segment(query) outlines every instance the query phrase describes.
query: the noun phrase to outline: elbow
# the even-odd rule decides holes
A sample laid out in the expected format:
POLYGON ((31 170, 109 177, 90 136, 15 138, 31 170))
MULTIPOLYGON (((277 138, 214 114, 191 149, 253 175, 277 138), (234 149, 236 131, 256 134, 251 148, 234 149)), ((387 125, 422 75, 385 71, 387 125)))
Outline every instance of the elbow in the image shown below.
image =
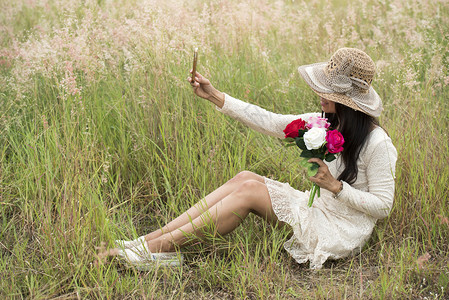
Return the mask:
POLYGON ((382 204, 375 212, 372 216, 377 219, 383 219, 389 216, 390 213, 392 209, 392 202, 388 201, 388 203, 386 202, 385 201, 383 206, 382 204))
POLYGON ((372 216, 377 219, 383 219, 389 216, 389 214, 391 210, 392 209, 387 209, 383 210, 380 210, 373 215, 372 216))

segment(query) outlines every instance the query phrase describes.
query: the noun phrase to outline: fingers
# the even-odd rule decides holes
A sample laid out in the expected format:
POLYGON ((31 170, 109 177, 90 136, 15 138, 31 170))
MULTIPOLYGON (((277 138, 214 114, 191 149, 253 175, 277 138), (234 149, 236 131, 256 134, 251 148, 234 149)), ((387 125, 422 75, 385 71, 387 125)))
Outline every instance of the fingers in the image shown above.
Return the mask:
POLYGON ((314 176, 310 177, 309 176, 309 180, 317 184, 321 187, 325 184, 327 180, 327 176, 325 176, 326 174, 321 173, 323 172, 318 171, 314 176))
MULTIPOLYGON (((195 75, 195 81, 197 81, 201 83, 206 83, 209 81, 198 72, 196 70, 195 75)), ((193 75, 192 73, 193 71, 192 69, 188 72, 193 75)))
MULTIPOLYGON (((202 75, 198 72, 196 70, 195 75, 197 77, 202 77, 202 75)), ((191 69, 190 68, 189 73, 192 74, 193 70, 191 69)))
POLYGON ((316 182, 316 180, 320 181, 321 180, 327 177, 327 176, 329 172, 327 165, 320 159, 316 158, 312 158, 307 161, 310 163, 317 163, 319 166, 319 168, 315 176, 309 178, 311 181, 316 182))
POLYGON ((188 77, 187 80, 191 85, 191 86, 195 88, 195 87, 199 87, 201 85, 196 81, 192 81, 192 78, 190 77, 188 77))
POLYGON ((335 182, 337 181, 330 172, 329 168, 328 167, 323 161, 323 160, 317 158, 313 158, 308 160, 309 163, 316 163, 320 166, 315 176, 309 177, 309 180, 313 182, 322 188, 326 189, 330 191, 334 191, 335 189, 335 182))
POLYGON ((314 177, 309 177, 309 180, 312 181, 312 182, 317 184, 321 182, 321 180, 314 177))
POLYGON ((316 158, 312 158, 308 160, 308 162, 313 163, 313 162, 317 163, 320 167, 325 166, 326 166, 324 162, 323 161, 323 160, 316 158))
POLYGON ((196 72, 195 77, 195 79, 202 80, 204 79, 202 75, 200 73, 196 72))
POLYGON ((309 163, 316 163, 320 166, 319 167, 316 174, 313 176, 308 178, 313 182, 316 183, 320 186, 323 187, 325 186, 327 181, 331 178, 333 178, 329 171, 328 167, 321 159, 315 158, 313 158, 308 160, 309 163))

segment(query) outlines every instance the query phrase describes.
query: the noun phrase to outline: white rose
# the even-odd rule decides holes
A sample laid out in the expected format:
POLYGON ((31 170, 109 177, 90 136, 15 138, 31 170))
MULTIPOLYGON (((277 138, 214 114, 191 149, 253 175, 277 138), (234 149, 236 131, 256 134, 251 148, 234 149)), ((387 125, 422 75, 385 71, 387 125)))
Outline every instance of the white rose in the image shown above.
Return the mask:
POLYGON ((326 134, 326 130, 323 128, 313 127, 305 133, 303 137, 304 139, 305 144, 308 150, 317 149, 321 147, 325 142, 326 134))

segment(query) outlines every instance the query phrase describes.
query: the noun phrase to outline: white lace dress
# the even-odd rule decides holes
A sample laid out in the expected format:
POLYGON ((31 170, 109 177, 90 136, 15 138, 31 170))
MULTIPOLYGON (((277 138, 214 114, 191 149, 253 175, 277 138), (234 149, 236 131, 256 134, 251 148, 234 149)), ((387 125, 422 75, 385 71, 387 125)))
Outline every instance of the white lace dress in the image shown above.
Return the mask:
MULTIPOLYGON (((283 183, 264 177, 269 192, 273 208, 279 220, 288 223, 293 229, 293 237, 283 246, 298 263, 310 262, 310 268, 319 269, 328 258, 337 259, 359 252, 361 248, 370 236, 377 220, 386 217, 392 208, 394 193, 394 177, 397 152, 391 140, 382 128, 378 127, 369 134, 358 161, 358 174, 357 179, 353 184, 343 183, 343 189, 338 198, 326 189, 321 189, 321 197, 315 199, 311 208, 307 206, 309 191, 300 191, 293 188, 287 183, 283 183)), ((243 123, 249 127, 262 133, 280 138, 284 137, 283 131, 288 123, 296 119, 301 118, 307 121, 311 116, 320 115, 315 113, 296 115, 284 115, 272 113, 261 108, 226 95, 224 106, 219 111, 243 123)), ((332 175, 336 178, 344 169, 340 157, 327 164, 332 175)))

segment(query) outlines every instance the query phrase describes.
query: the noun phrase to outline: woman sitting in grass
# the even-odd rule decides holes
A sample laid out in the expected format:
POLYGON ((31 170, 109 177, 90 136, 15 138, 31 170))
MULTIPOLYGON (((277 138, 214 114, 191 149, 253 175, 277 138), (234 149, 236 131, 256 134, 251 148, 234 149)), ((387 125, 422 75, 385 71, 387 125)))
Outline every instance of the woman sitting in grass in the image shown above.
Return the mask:
MULTIPOLYGON (((133 241, 116 241, 119 249, 118 254, 128 264, 142 270, 146 270, 156 265, 178 265, 182 263, 182 255, 175 251, 196 240, 202 241, 206 230, 215 229, 214 234, 224 235, 234 230, 252 212, 272 224, 287 224, 293 228, 293 236, 283 246, 298 263, 310 262, 310 268, 320 268, 328 258, 339 259, 358 252, 370 236, 377 220, 386 217, 392 208, 394 193, 394 177, 397 152, 386 132, 379 125, 377 120, 382 110, 382 101, 371 85, 375 72, 375 64, 367 54, 360 50, 352 48, 342 48, 337 51, 328 62, 302 66, 298 69, 300 74, 320 99, 322 112, 331 124, 331 129, 338 129, 344 137, 344 150, 330 163, 314 158, 308 161, 319 163, 318 173, 309 179, 322 188, 320 196, 314 199, 312 207, 308 207, 309 191, 298 191, 286 183, 279 182, 248 171, 243 171, 214 191, 178 217, 161 228, 133 241)), ((257 106, 249 104, 222 93, 213 87, 208 79, 197 73, 189 80, 195 94, 214 103, 219 111, 262 133, 282 138, 287 124, 298 118, 306 121, 321 114, 282 115, 269 112, 257 106)))

